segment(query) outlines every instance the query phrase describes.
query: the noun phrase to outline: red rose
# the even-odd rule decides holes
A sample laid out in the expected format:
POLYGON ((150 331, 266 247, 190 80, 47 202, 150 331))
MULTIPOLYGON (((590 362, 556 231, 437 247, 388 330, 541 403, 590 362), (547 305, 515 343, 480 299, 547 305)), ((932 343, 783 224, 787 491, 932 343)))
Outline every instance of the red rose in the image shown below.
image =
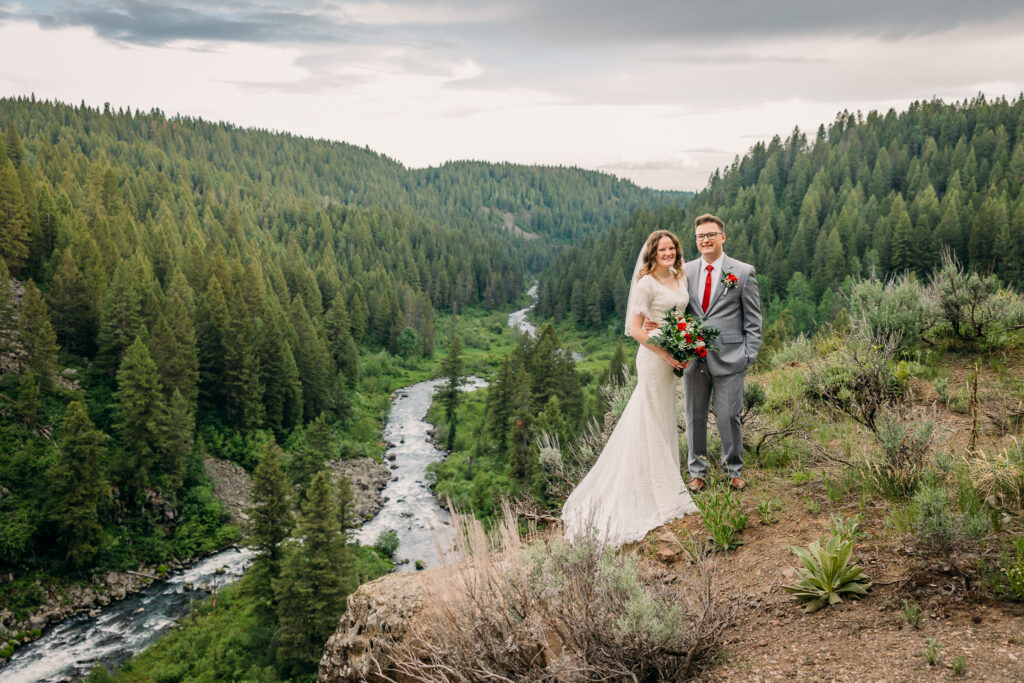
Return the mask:
POLYGON ((704 340, 702 336, 698 336, 697 339, 699 341, 704 341, 704 340))
POLYGON ((732 274, 728 274, 727 278, 730 282, 734 282, 738 281, 738 278, 732 274))
POLYGON ((680 330, 684 330, 686 327, 685 323, 681 322, 680 321, 677 325, 677 329, 680 330))
POLYGON ((702 347, 696 350, 697 355, 702 358, 704 358, 705 357, 707 353, 706 348, 702 347))
POLYGON ((687 344, 692 342, 692 338, 690 334, 684 334, 684 340, 687 344))

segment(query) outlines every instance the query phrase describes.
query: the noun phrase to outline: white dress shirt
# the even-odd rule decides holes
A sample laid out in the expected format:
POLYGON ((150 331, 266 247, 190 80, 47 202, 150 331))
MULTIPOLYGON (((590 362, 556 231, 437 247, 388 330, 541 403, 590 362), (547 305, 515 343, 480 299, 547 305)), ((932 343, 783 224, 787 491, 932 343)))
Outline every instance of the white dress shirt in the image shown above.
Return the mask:
POLYGON ((705 285, 707 278, 707 266, 712 265, 711 280, 711 290, 709 298, 709 302, 713 300, 722 275, 722 270, 724 253, 710 265, 702 257, 700 261, 700 271, 698 274, 698 282, 697 303, 699 308, 703 301, 705 285))

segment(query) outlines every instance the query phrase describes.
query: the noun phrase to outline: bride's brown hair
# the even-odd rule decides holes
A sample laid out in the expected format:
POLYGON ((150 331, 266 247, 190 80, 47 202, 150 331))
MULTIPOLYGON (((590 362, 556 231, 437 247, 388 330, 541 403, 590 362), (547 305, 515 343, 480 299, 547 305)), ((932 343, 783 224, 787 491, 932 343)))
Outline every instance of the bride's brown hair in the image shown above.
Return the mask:
POLYGON ((665 230, 657 230, 649 235, 645 244, 643 255, 643 264, 638 273, 637 280, 653 271, 657 254, 658 244, 663 237, 669 237, 672 241, 676 250, 676 256, 675 261, 671 267, 674 269, 674 277, 678 279, 683 276, 682 261, 682 252, 680 243, 678 239, 672 232, 665 230))

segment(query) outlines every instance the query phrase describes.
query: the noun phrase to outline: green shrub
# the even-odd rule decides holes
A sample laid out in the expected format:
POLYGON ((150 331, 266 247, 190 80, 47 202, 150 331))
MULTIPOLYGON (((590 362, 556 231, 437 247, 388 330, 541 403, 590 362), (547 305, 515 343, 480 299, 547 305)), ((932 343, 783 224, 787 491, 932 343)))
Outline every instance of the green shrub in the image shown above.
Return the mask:
POLYGON ((1007 566, 1004 570, 1008 587, 1015 599, 1019 601, 1024 601, 1024 537, 1018 537, 1014 539, 1014 543, 1016 554, 1015 560, 1007 566))
POLYGON ((736 538, 746 526, 749 516, 743 512, 739 494, 713 480, 707 489, 699 495, 694 497, 694 501, 700 509, 703 523, 717 549, 726 551, 734 548, 743 543, 736 538))
POLYGON ((396 533, 392 530, 388 529, 379 534, 374 544, 375 549, 383 558, 393 558, 394 554, 397 550, 399 546, 399 539, 396 533))
POLYGON ((1020 323, 1024 316, 1024 303, 1018 295, 1011 290, 1002 288, 996 275, 985 275, 965 270, 960 262, 946 249, 943 254, 941 266, 932 273, 924 293, 925 325, 935 337, 953 342, 975 344, 983 340, 997 339, 1002 332, 1020 323))
POLYGON ((776 499, 769 499, 766 495, 762 493, 761 499, 756 509, 762 525, 770 525, 776 523, 778 519, 776 512, 781 509, 781 505, 776 499))
POLYGON ((917 489, 925 470, 926 457, 931 447, 934 424, 928 420, 913 427, 888 415, 878 421, 876 438, 882 450, 878 456, 863 463, 858 470, 863 483, 872 491, 893 500, 903 499, 913 494, 917 489))
POLYGON ((807 548, 791 547, 791 551, 798 556, 805 567, 796 569, 799 579, 797 583, 782 587, 797 599, 809 603, 805 606, 804 613, 812 613, 824 607, 842 602, 842 596, 857 598, 866 594, 870 585, 862 570, 852 559, 854 541, 844 541, 838 536, 833 536, 823 547, 820 542, 812 542, 807 548))
POLYGON ((827 339, 823 353, 813 361, 805 375, 805 395, 812 405, 844 414, 875 433, 878 429, 878 422, 885 410, 898 404, 902 398, 906 381, 898 379, 893 370, 893 360, 898 347, 895 338, 873 340, 849 337, 827 339))
POLYGON ((933 638, 928 638, 926 641, 926 649, 924 655, 926 661, 931 667, 938 663, 942 649, 942 646, 933 638))
POLYGON ((904 619, 913 629, 920 629, 922 619, 920 607, 917 602, 904 599, 902 613, 904 619))
POLYGON ((914 496, 911 505, 911 512, 915 537, 929 551, 934 554, 944 554, 961 547, 969 540, 976 540, 983 537, 988 531, 989 525, 988 518, 980 514, 956 514, 951 494, 938 483, 930 482, 922 485, 914 496))
POLYGON ((810 339, 801 333, 800 335, 785 344, 772 354, 771 359, 771 364, 775 369, 791 363, 805 363, 814 356, 814 350, 813 345, 810 339))
POLYGON ((922 299, 922 288, 916 279, 906 274, 902 274, 884 283, 875 278, 853 282, 849 295, 850 314, 855 325, 872 337, 894 337, 900 340, 901 347, 908 348, 921 343, 924 326, 925 311, 922 299))
POLYGON ((861 514, 849 517, 845 517, 838 514, 833 514, 830 518, 832 523, 831 528, 834 535, 838 537, 844 542, 855 542, 865 535, 861 530, 861 524, 863 517, 861 514))

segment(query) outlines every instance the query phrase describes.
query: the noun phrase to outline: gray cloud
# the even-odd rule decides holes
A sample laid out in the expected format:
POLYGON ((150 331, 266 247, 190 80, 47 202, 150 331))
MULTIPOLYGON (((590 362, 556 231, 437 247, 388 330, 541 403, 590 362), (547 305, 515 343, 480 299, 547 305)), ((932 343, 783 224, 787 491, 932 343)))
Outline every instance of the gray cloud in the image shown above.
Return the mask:
MULTIPOLYGON (((408 23, 391 21, 387 27, 346 20, 341 4, 334 0, 288 2, 284 0, 201 2, 197 0, 103 0, 33 3, 34 8, 16 13, 48 27, 89 26, 106 39, 154 46, 178 39, 260 42, 322 42, 354 40, 357 36, 398 38, 405 32, 421 33, 431 12, 462 13, 467 20, 440 27, 450 40, 512 49, 545 43, 555 47, 568 45, 641 44, 658 41, 705 45, 747 37, 795 36, 812 34, 875 35, 890 39, 926 34, 962 26, 1024 19, 1024 6, 1017 0, 903 0, 863 0, 854 7, 846 0, 810 0, 784 3, 761 0, 721 0, 717 2, 654 0, 626 5, 619 0, 500 0, 494 6, 509 8, 499 19, 479 16, 480 0, 396 0, 392 4, 399 19, 403 9, 411 13, 408 23)), ((350 6, 381 4, 375 0, 355 0, 350 6)), ((713 61, 743 58, 743 54, 707 58, 713 61)))
MULTIPOLYGON (((84 2, 78 1, 20 12, 19 17, 37 21, 43 28, 90 27, 101 37, 118 42, 146 45, 162 45, 175 40, 228 41, 263 43, 319 43, 352 40, 356 34, 352 27, 325 15, 322 6, 307 6, 304 10, 303 3, 250 3, 224 2, 217 4, 197 2, 153 2, 145 0, 107 0, 100 2, 84 2)), ((362 27, 358 33, 366 33, 369 27, 362 27)))
POLYGON ((716 2, 680 2, 676 0, 656 0, 626 5, 617 0, 577 0, 569 2, 546 2, 538 0, 532 13, 534 28, 561 35, 564 39, 601 40, 617 43, 650 40, 696 39, 707 45, 724 38, 786 36, 813 34, 844 35, 856 34, 875 35, 890 39, 932 33, 957 27, 1024 17, 1024 7, 1016 0, 981 0, 974 2, 959 0, 865 0, 852 4, 846 0, 807 0, 795 2, 768 2, 764 0, 720 0, 716 2))

